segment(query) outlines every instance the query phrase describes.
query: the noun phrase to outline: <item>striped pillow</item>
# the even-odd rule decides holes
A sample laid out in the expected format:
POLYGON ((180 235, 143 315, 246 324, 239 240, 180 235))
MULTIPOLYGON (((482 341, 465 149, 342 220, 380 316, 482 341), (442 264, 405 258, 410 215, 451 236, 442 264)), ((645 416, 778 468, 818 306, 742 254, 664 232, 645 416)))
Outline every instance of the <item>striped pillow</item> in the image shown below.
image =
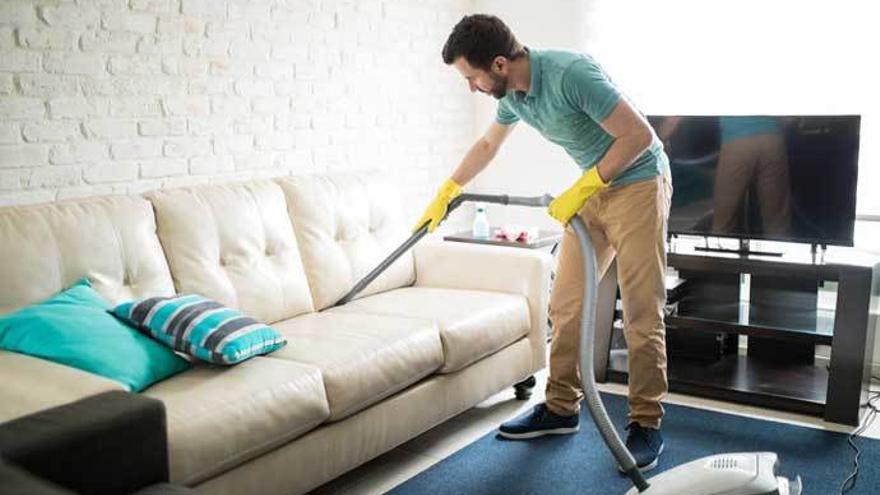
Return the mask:
POLYGON ((160 342, 177 351, 204 361, 217 364, 235 364, 254 356, 269 353, 285 345, 287 340, 272 328, 238 312, 199 295, 190 294, 167 297, 157 297, 123 303, 111 310, 116 316, 147 332, 160 342))

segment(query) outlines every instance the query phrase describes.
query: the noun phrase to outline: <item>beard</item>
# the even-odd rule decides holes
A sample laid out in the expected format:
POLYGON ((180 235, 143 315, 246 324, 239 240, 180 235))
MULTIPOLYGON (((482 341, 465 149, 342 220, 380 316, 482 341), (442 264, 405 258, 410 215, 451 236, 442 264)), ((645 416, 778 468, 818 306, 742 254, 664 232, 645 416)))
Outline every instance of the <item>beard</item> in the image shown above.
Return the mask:
POLYGON ((486 93, 490 94, 498 100, 502 99, 505 97, 507 90, 507 84, 508 80, 507 77, 501 76, 490 72, 489 74, 493 82, 493 87, 486 93))

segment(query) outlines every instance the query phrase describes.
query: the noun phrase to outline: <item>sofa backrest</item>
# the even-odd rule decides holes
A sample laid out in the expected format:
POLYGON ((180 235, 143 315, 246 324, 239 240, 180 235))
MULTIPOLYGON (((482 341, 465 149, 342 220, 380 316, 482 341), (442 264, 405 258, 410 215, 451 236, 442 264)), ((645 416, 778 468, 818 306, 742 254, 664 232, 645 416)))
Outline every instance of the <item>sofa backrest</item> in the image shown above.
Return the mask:
POLYGON ((284 197, 280 187, 270 180, 243 183, 199 186, 150 192, 146 195, 152 202, 155 209, 159 237, 165 252, 176 289, 180 293, 197 293, 239 310, 260 321, 270 323, 312 311, 314 307, 284 197))
MULTIPOLYGON (((337 301, 359 280, 410 235, 398 200, 399 194, 394 188, 394 180, 385 174, 374 172, 361 173, 287 177, 275 179, 284 191, 316 309, 324 309, 337 301)), ((413 284, 415 276, 412 253, 408 251, 362 292, 361 296, 413 284)))
POLYGON ((171 295, 174 290, 168 266, 156 234, 155 220, 150 203, 140 196, 107 196, 39 205, 6 207, 0 208, 0 315, 48 298, 71 285, 80 278, 88 277, 96 290, 113 303, 141 297, 171 295))

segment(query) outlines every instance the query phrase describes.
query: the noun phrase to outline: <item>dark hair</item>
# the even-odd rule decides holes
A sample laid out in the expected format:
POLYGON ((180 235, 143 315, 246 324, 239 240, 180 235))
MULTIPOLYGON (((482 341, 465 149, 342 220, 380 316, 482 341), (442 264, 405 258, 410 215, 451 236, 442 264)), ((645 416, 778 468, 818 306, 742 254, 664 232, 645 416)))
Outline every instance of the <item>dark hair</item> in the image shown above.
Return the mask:
POLYGON ((451 64, 460 57, 464 57, 471 66, 487 71, 496 57, 503 56, 511 60, 515 59, 525 54, 525 50, 518 42, 508 27, 498 17, 491 15, 476 14, 463 17, 454 27, 443 48, 442 54, 444 63, 451 64))

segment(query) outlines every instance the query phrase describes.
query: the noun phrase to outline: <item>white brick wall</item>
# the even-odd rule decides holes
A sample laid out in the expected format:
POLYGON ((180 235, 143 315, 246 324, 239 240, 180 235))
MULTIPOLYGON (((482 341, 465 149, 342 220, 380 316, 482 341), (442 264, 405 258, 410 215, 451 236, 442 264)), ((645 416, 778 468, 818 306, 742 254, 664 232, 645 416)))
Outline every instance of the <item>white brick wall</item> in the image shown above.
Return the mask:
POLYGON ((39 202, 113 193, 136 193, 157 188, 251 178, 378 168, 391 172, 405 185, 401 193, 410 216, 416 217, 439 183, 456 165, 474 138, 473 99, 458 75, 440 60, 440 51, 453 22, 472 6, 467 0, 0 0, 0 205, 39 202))

